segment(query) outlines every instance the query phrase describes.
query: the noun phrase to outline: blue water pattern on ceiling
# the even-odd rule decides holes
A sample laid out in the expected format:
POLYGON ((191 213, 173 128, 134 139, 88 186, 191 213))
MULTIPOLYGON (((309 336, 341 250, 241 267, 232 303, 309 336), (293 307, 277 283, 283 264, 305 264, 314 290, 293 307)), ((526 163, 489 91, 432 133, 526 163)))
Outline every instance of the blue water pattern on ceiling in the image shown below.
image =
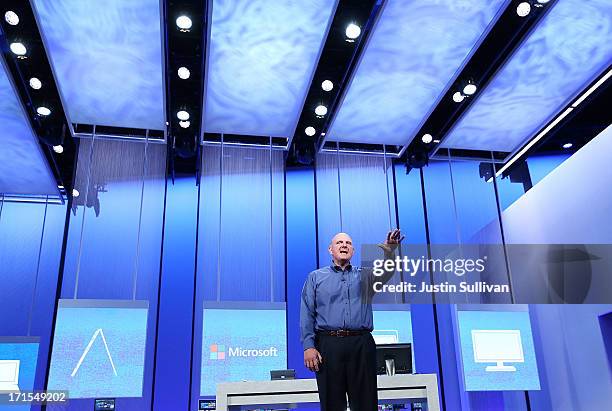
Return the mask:
POLYGON ((336 3, 334 0, 214 0, 212 4, 212 26, 210 35, 206 90, 204 104, 204 128, 206 132, 285 137, 292 136, 301 112, 302 107, 336 3))
POLYGON ((408 143, 447 85, 505 3, 501 0, 389 0, 386 5, 374 30, 346 96, 327 135, 328 140, 367 143, 378 143, 402 145, 408 143))
POLYGON ((502 68, 465 115, 443 142, 443 147, 483 150, 513 151, 534 135, 563 108, 566 103, 590 83, 594 77, 605 70, 612 62, 612 2, 605 0, 582 1, 574 0, 564 0, 549 3, 553 8, 506 65, 502 68))
POLYGON ((165 113, 160 4, 159 0, 33 0, 40 27, 70 121, 76 123, 161 130, 165 129, 165 113))

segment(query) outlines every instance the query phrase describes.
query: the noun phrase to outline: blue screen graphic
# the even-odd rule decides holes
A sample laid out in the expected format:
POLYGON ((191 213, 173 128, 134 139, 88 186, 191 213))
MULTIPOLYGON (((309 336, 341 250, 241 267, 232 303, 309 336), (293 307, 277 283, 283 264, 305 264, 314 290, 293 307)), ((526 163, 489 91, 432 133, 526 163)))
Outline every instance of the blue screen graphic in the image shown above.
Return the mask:
POLYGON ((540 385, 530 321, 528 311, 457 311, 465 387, 466 391, 536 390, 540 390, 540 385))
MULTIPOLYGON (((13 385, 8 376, 14 371, 18 371, 17 386, 20 391, 33 391, 39 347, 38 339, 29 337, 0 337, 0 392, 4 389, 13 389, 8 385, 13 385)), ((15 411, 23 411, 31 409, 26 405, 21 406, 13 405, 0 405, 0 410, 15 411)))
POLYGON ((202 361, 201 374, 200 395, 205 396, 216 395, 216 383, 247 380, 270 380, 270 370, 286 369, 287 359, 286 334, 286 315, 284 309, 216 309, 205 308, 203 318, 202 361))
POLYGON ((127 302, 62 300, 58 310, 48 386, 49 390, 69 390, 69 398, 124 397, 142 397, 148 306, 146 301, 127 302))
POLYGON ((372 334, 377 344, 406 343, 413 343, 412 333, 411 314, 408 310, 389 311, 385 310, 373 310, 373 317, 374 329, 372 334))

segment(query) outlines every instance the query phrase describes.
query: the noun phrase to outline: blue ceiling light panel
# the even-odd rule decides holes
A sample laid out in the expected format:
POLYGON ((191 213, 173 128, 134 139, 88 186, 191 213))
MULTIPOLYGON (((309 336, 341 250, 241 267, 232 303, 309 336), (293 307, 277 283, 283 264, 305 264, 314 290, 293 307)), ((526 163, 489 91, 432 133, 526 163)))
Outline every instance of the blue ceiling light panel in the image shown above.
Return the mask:
POLYGON ((505 4, 505 0, 388 0, 371 36, 345 97, 327 134, 327 140, 349 142, 398 145, 408 144, 426 117, 466 59, 501 11, 505 4))
POLYGON ((441 146, 452 148, 511 152, 519 148, 560 111, 597 76, 607 69, 612 62, 612 3, 608 0, 564 0, 550 3, 551 10, 477 99, 443 142, 441 146))
POLYGON ((38 22, 69 120, 73 123, 158 130, 165 130, 164 69, 162 53, 161 16, 159 0, 32 0, 38 22))
POLYGON ((294 132, 336 5, 336 0, 213 0, 212 5, 212 25, 210 29, 203 125, 206 132, 281 137, 291 137, 294 132))
POLYGON ((35 135, 19 100, 16 92, 10 80, 9 75, 3 60, 0 55, 0 194, 54 195, 59 195, 56 183, 48 166, 35 135))

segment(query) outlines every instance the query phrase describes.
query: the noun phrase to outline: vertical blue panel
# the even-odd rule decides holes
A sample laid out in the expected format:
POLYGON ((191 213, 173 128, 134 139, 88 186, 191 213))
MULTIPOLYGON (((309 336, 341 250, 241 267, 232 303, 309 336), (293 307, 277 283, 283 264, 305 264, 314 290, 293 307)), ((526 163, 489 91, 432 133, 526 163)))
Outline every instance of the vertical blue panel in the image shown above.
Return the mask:
POLYGON ((335 8, 336 0, 294 0, 288 1, 266 0, 214 0, 212 4, 212 27, 210 32, 206 90, 204 102, 205 113, 203 123, 207 132, 288 137, 293 135, 328 26, 335 8))
POLYGON ((155 378, 154 409, 159 411, 188 409, 189 387, 191 364, 191 348, 193 305, 192 307, 196 251, 195 247, 197 220, 197 201, 198 191, 194 178, 179 178, 172 184, 168 184, 167 193, 166 214, 162 268, 162 275, 157 354, 157 365, 155 378))
POLYGON ((313 270, 317 267, 316 252, 316 238, 314 170, 310 169, 288 169, 286 175, 286 203, 287 223, 286 227, 287 249, 287 326, 288 348, 288 367, 296 370, 296 376, 300 378, 313 378, 313 373, 305 368, 303 361, 303 348, 300 341, 299 319, 300 313, 301 291, 309 271, 313 270))
POLYGON ((71 122, 76 123, 163 130, 165 126, 165 115, 160 0, 136 0, 132 1, 114 0, 99 1, 95 0, 32 0, 34 9, 68 116, 71 122))

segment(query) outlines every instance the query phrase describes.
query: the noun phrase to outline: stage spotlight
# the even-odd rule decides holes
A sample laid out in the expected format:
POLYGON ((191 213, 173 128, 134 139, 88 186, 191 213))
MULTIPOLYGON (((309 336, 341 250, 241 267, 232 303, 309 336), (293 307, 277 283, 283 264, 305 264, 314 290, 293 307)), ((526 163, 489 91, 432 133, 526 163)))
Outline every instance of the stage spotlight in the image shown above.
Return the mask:
POLYGON ((327 113, 327 107, 323 105, 318 105, 315 109, 315 113, 318 117, 322 117, 326 115, 327 113))
POLYGON ((460 92, 458 91, 453 94, 453 101, 457 103, 459 103, 463 101, 464 99, 464 95, 460 92))
POLYGON ((440 143, 440 140, 438 139, 436 139, 432 141, 436 144, 440 143))
POLYGON ((27 53, 27 49, 26 48, 22 43, 18 42, 15 42, 10 44, 10 49, 15 55, 19 56, 23 56, 27 53))
POLYGON ((64 150, 62 145, 54 145, 52 148, 55 153, 62 154, 64 150))
POLYGON ((476 85, 472 83, 468 83, 463 89, 463 93, 468 96, 472 95, 476 92, 477 88, 477 86, 476 85))
POLYGON ((427 133, 428 134, 424 134, 421 139, 423 143, 428 144, 432 142, 433 141, 433 137, 432 135, 427 133))
POLYGON ((36 109, 36 110, 39 115, 43 116, 47 116, 51 114, 51 110, 49 108, 42 106, 41 106, 36 109))
POLYGON ((74 198, 79 197, 80 194, 78 190, 77 189, 73 189, 72 194, 72 195, 74 198))
POLYGON ((192 22, 190 18, 184 15, 180 15, 176 20, 176 23, 178 27, 181 31, 188 31, 192 26, 192 22))
POLYGON ((9 24, 14 26, 18 24, 19 23, 19 19, 18 15, 14 12, 9 10, 5 14, 5 21, 9 24))
POLYGON ((189 78, 190 76, 190 70, 185 67, 180 67, 177 72, 179 77, 179 78, 184 79, 184 80, 189 78))
POLYGON ((549 2, 549 0, 537 0, 537 2, 541 4, 545 4, 549 2))
POLYGON ((188 112, 186 111, 182 110, 177 112, 177 118, 182 121, 186 121, 189 120, 190 116, 188 112))
POLYGON ((38 78, 34 77, 33 77, 29 80, 29 84, 32 89, 38 90, 42 87, 42 83, 41 82, 38 78))
POLYGON ((568 149, 572 147, 574 145, 571 143, 566 143, 561 146, 565 149, 568 149))
POLYGON ((359 26, 353 23, 350 23, 346 28, 345 32, 347 39, 347 41, 352 42, 361 35, 361 30, 359 26))
POLYGON ((530 13, 531 9, 531 5, 527 2, 521 2, 517 7, 516 12, 518 16, 523 17, 527 16, 530 13))
POLYGON ((331 91, 333 88, 333 82, 329 80, 324 80, 321 85, 322 89, 327 92, 331 91))
POLYGON ((307 127, 306 126, 305 133, 306 135, 310 137, 314 136, 316 132, 315 128, 311 126, 307 127))
POLYGON ((188 128, 190 125, 190 121, 180 121, 179 123, 180 127, 184 128, 188 128))

